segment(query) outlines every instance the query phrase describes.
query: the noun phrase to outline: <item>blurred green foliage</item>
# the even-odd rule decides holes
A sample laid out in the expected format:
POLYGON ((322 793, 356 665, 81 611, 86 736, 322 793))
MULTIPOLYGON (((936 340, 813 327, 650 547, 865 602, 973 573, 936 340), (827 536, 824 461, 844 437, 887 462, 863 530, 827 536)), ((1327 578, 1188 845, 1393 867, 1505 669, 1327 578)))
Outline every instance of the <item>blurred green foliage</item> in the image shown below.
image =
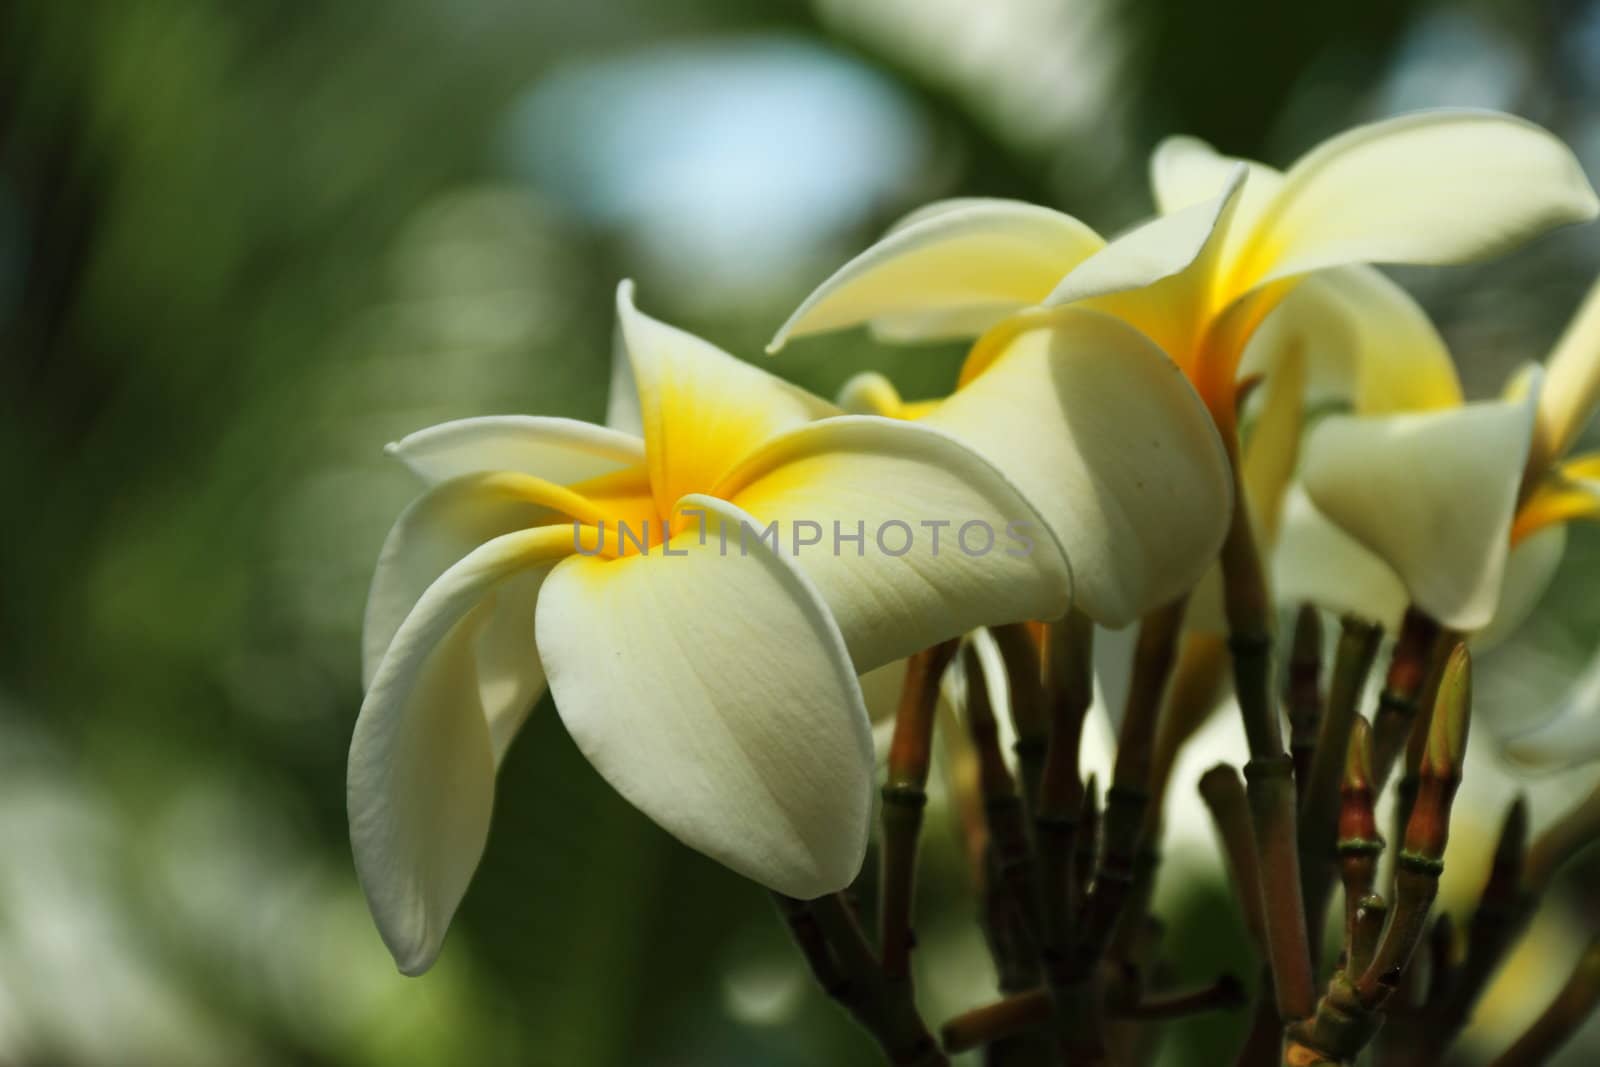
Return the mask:
MULTIPOLYGON (((1148 210, 1142 158, 1158 136, 1182 129, 1279 163, 1348 122, 1418 103, 1489 102, 1555 125, 1595 162, 1600 149, 1600 9, 1593 3, 1434 5, 1367 0, 1332 6, 1267 3, 886 3, 868 19, 838 3, 600 0, 588 4, 305 0, 19 0, 0 9, 0 481, 7 501, 0 606, 0 1062, 662 1065, 872 1063, 868 1045, 805 983, 760 892, 672 842, 600 783, 549 712, 536 714, 503 768, 491 846, 436 972, 413 982, 395 976, 353 884, 343 814, 343 756, 360 697, 357 642, 366 581, 384 532, 412 489, 380 456, 382 443, 443 418, 510 410, 599 418, 606 389, 612 285, 638 274, 644 307, 751 357, 820 274, 923 198, 1005 194, 1054 203, 1112 229, 1148 210), (507 152, 509 116, 554 70, 707 42, 737 52, 746 34, 785 35, 843 58, 881 81, 928 147, 888 188, 837 209, 791 268, 772 267, 734 301, 702 286, 695 263, 643 254, 637 231, 588 216, 513 161, 557 150, 539 139, 507 152), (1081 92, 1085 104, 1064 119, 1014 105, 1041 86, 1081 92), (927 42, 994 53, 966 66, 927 42)), ((1598 265, 1594 238, 1563 235, 1496 267, 1418 281, 1466 359, 1469 384, 1497 381, 1505 364, 1541 351, 1598 265)), ((976 1004, 986 987, 954 840, 930 846, 924 987, 946 1009, 976 1004), (954 986, 931 970, 946 949, 966 972, 954 986)), ((959 351, 882 351, 855 335, 798 347, 774 368, 825 393, 868 364, 886 370, 914 397, 948 386, 959 351)), ((1225 905, 1209 883, 1170 919, 1182 977, 1246 961, 1204 918, 1225 905)), ((1216 1063, 1238 1020, 1184 1028, 1174 1063, 1216 1063)))

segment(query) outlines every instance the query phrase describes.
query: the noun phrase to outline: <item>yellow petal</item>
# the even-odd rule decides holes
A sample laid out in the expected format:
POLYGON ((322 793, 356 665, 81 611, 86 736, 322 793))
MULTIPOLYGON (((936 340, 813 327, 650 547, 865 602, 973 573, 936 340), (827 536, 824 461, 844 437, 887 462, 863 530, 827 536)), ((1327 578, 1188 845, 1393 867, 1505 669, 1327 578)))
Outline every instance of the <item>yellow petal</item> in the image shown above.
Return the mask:
POLYGON ((570 527, 524 530, 500 536, 474 549, 432 583, 402 624, 374 674, 356 724, 349 756, 347 789, 351 838, 358 876, 380 932, 402 972, 420 974, 434 962, 450 920, 481 856, 489 825, 495 766, 493 739, 480 698, 482 680, 473 643, 484 620, 483 599, 504 582, 546 569, 573 549, 570 527))
POLYGON ((1595 283, 1546 362, 1546 384, 1542 395, 1534 456, 1529 459, 1540 468, 1568 452, 1591 417, 1600 399, 1600 282, 1595 283))
POLYGON ((1270 546, 1276 542, 1283 498, 1297 465, 1304 420, 1306 361, 1300 349, 1292 348, 1283 354, 1267 377, 1259 412, 1244 448, 1240 478, 1260 544, 1270 546))
POLYGON ((1537 388, 1524 400, 1483 402, 1435 412, 1370 417, 1334 416, 1325 419, 1308 438, 1302 477, 1313 502, 1328 517, 1386 561, 1401 576, 1415 605, 1450 628, 1471 632, 1489 623, 1498 602, 1517 493, 1531 435, 1537 388))
POLYGON ((777 439, 729 476, 718 492, 755 517, 757 535, 775 522, 778 544, 814 582, 837 619, 858 671, 864 672, 979 626, 1059 616, 1071 605, 1071 574, 1054 536, 1031 504, 989 463, 945 433, 926 425, 859 416, 843 416, 802 427, 777 439))
POLYGON ((1407 292, 1372 267, 1354 266, 1322 270, 1302 280, 1264 321, 1247 348, 1240 373, 1268 372, 1282 354, 1294 347, 1304 353, 1307 364, 1307 404, 1313 407, 1335 406, 1361 414, 1383 414, 1457 406, 1463 402, 1460 383, 1445 344, 1429 319, 1407 292))
POLYGON ((619 793, 679 840, 759 883, 789 896, 809 898, 844 888, 858 874, 865 851, 872 804, 873 749, 866 710, 839 631, 815 588, 794 565, 757 543, 745 550, 719 551, 718 529, 749 518, 721 500, 691 495, 683 503, 706 515, 708 536, 703 545, 692 530, 674 538, 674 556, 637 556, 614 560, 572 557, 552 571, 541 592, 536 621, 538 642, 558 711, 582 753, 619 793))
POLYGON ((1414 113, 1355 128, 1320 144, 1289 169, 1279 193, 1257 222, 1256 235, 1229 282, 1232 292, 1321 268, 1352 263, 1446 264, 1479 261, 1503 252, 1552 227, 1595 217, 1600 203, 1572 152, 1548 131, 1513 116, 1484 111, 1439 110, 1414 113))
POLYGON ((1104 245, 1103 239, 1078 220, 1047 208, 1015 201, 974 199, 936 205, 918 212, 824 281, 798 308, 773 339, 768 352, 776 352, 790 339, 882 319, 888 332, 902 339, 951 335, 952 327, 975 332, 1011 311, 1038 303, 1070 269, 1104 245))
POLYGON ((1545 477, 1517 511, 1512 532, 1513 543, 1519 543, 1554 525, 1581 520, 1593 521, 1600 518, 1600 480, 1567 477, 1561 470, 1545 477))
POLYGON ((1246 168, 1236 166, 1216 196, 1152 220, 1119 237, 1067 275, 1044 302, 1052 308, 1076 303, 1107 312, 1130 323, 1157 342, 1176 361, 1187 364, 1214 310, 1215 276, 1231 215, 1245 181, 1246 168))
POLYGON ((1078 608, 1104 626, 1122 626, 1189 590, 1213 559, 1230 523, 1232 483, 1226 456, 1210 416, 1177 366, 1137 331, 1108 316, 1075 309, 1059 309, 1052 327, 1024 332, 988 368, 927 416, 924 423, 945 429, 975 449, 1008 476, 1051 524, 1073 564, 1078 608))
POLYGON ((683 495, 706 491, 761 443, 785 430, 837 412, 830 404, 722 351, 699 338, 646 316, 634 307, 631 283, 623 282, 618 291, 618 314, 636 385, 645 437, 652 491, 659 512, 666 516, 683 495))

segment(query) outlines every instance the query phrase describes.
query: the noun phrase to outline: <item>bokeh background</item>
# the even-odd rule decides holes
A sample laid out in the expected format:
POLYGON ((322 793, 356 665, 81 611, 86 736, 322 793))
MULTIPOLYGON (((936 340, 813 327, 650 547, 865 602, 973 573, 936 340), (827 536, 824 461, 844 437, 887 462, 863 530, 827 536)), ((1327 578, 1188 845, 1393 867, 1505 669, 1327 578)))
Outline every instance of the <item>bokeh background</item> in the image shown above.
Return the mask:
MULTIPOLYGON (((751 359, 808 288, 903 212, 932 197, 999 194, 1050 203, 1113 231, 1149 212, 1146 155, 1161 135, 1181 131, 1280 165, 1349 123, 1440 103, 1506 108, 1555 128, 1600 180, 1600 2, 1585 0, 1134 3, 1129 0, 454 0, 12 0, 0 8, 0 1065, 534 1064, 560 1067, 872 1064, 873 1050, 808 983, 761 891, 675 844, 599 782, 548 710, 535 714, 504 766, 489 849, 436 970, 418 981, 397 976, 364 911, 345 839, 343 764, 359 697, 357 638, 366 585, 383 533, 414 487, 380 452, 385 441, 446 418, 507 411, 599 418, 604 408, 615 281, 635 277, 642 307, 751 359)), ((1600 234, 1593 228, 1557 234, 1489 267, 1403 273, 1457 350, 1470 393, 1487 396, 1518 361, 1541 356, 1600 267, 1600 234)), ((1600 538, 1579 530, 1557 585, 1525 631, 1484 665, 1483 700, 1496 716, 1538 716, 1600 639, 1600 538)), ((920 981, 936 1019, 993 995, 954 834, 936 806, 929 831, 920 981)), ((1199 825, 1180 817, 1160 899, 1179 976, 1255 974, 1199 825)), ((952 384, 958 349, 883 350, 854 334, 796 345, 768 367, 825 394, 867 365, 888 371, 912 397, 952 384)), ((1495 1043, 1563 977, 1595 916, 1582 890, 1591 866, 1565 888, 1482 1034, 1495 1043)), ((1515 788, 1480 733, 1460 833, 1466 893, 1499 807, 1515 788)), ((1241 1019, 1168 1028, 1163 1063, 1222 1063, 1241 1019)), ((1600 776, 1593 768, 1527 784, 1545 822, 1600 776)))

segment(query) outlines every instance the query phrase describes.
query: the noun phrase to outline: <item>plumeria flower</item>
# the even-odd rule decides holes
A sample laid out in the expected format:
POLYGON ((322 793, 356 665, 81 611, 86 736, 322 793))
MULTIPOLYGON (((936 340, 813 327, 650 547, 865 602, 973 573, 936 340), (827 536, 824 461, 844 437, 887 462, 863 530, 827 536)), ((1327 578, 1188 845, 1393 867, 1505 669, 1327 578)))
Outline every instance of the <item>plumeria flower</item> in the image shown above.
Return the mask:
POLYGON ((1322 421, 1307 440, 1302 476, 1310 500, 1326 516, 1389 564, 1404 584, 1411 604, 1450 629, 1469 633, 1489 625, 1499 607, 1521 475, 1532 439, 1540 374, 1534 372, 1523 395, 1465 404, 1448 409, 1379 416, 1332 416, 1322 421))
MULTIPOLYGON (((1309 274, 1366 262, 1441 264, 1484 259, 1551 227, 1595 217, 1600 203, 1570 151, 1546 131, 1516 118, 1488 112, 1445 110, 1413 114, 1353 129, 1315 148, 1286 172, 1222 156, 1194 138, 1170 138, 1154 153, 1152 173, 1160 216, 1108 243, 1076 219, 1038 206, 999 200, 958 200, 932 205, 903 220, 884 239, 836 272, 801 305, 773 342, 863 323, 887 340, 981 335, 963 366, 953 404, 995 372, 1026 381, 1003 400, 1027 405, 951 428, 1030 490, 1074 557, 1161 575, 1144 586, 1169 598, 1184 593, 1204 573, 1227 529, 1229 514, 1217 514, 1208 465, 1205 512, 1179 508, 1195 495, 1168 491, 1166 516, 1186 515, 1180 536, 1143 535, 1162 550, 1163 566, 1094 541, 1105 529, 1079 529, 1069 500, 1060 507, 1029 484, 1025 469, 1049 443, 1030 435, 1028 461, 1008 451, 1023 425, 1050 426, 1059 440, 1062 419, 1042 421, 1035 414, 1070 375, 1056 360, 1037 358, 1052 333, 1082 331, 1082 307, 1101 311, 1131 324, 1160 346, 1195 386, 1232 449, 1239 365, 1254 331, 1309 274), (1014 353, 1019 346, 1035 352, 1025 376, 1014 353)), ((1120 505, 1128 475, 1172 471, 1173 458, 1129 450, 1111 476, 1097 471, 1095 487, 1120 505)), ((1105 370, 1120 377, 1119 391, 1146 390, 1157 375, 1105 370)), ((1081 594, 1085 611, 1102 623, 1111 618, 1085 578, 1081 594)), ((1162 603, 1155 597, 1124 597, 1118 608, 1162 603)), ((1055 351, 1082 352, 1082 337, 1054 345, 1055 351)))
POLYGON ((508 416, 461 420, 418 432, 390 447, 428 486, 397 522, 384 545, 368 602, 364 638, 365 699, 354 732, 347 773, 350 826, 358 874, 383 938, 406 974, 428 968, 485 847, 497 766, 545 686, 579 749, 615 789, 674 836, 739 873, 789 896, 812 897, 845 887, 862 864, 871 810, 873 749, 857 675, 978 626, 1062 614, 1071 606, 1067 558, 1034 508, 997 469, 936 427, 850 415, 635 309, 626 283, 617 301, 641 435, 566 419, 508 416), (1002 539, 985 552, 977 530, 962 538, 963 524, 978 523, 1002 539), (1025 530, 1031 552, 1007 543, 1009 532, 1025 530))
POLYGON ((1502 399, 1398 415, 1327 418, 1308 441, 1304 478, 1311 497, 1325 513, 1385 559, 1400 576, 1417 606, 1453 628, 1472 633, 1484 644, 1496 643, 1523 622, 1547 587, 1564 552, 1567 521, 1600 518, 1600 455, 1566 456, 1600 400, 1600 287, 1597 283, 1543 368, 1530 368, 1514 377, 1502 399))
MULTIPOLYGON (((1410 600, 1403 581, 1386 562, 1322 513, 1311 500, 1300 477, 1302 444, 1307 430, 1332 414, 1371 416, 1458 408, 1463 402, 1462 388, 1447 347, 1429 318, 1406 291, 1372 267, 1350 266, 1319 272, 1303 280, 1262 325, 1245 351, 1240 374, 1264 379, 1254 417, 1246 421, 1241 476, 1259 544, 1268 560, 1275 600, 1286 608, 1309 602, 1340 614, 1366 618, 1395 633, 1410 600)), ((1219 603, 1213 628, 1222 628, 1219 603)))
MULTIPOLYGON (((1149 340, 1111 316, 1076 309, 1037 329, 1020 329, 983 374, 968 378, 947 398, 906 403, 888 379, 870 372, 848 382, 839 400, 846 410, 911 421, 951 433, 1003 470, 1040 509, 1073 561, 1077 609, 1103 625, 1120 628, 1188 591, 1219 549, 1232 511, 1232 485, 1222 444, 1201 402, 1173 363, 1149 340)), ((992 201, 956 211, 1003 214, 1020 210, 992 201)), ((773 343, 774 349, 808 319, 803 308, 773 343)), ((1055 213, 1028 207, 1024 212, 1048 220, 1055 213)), ((897 328, 910 335, 921 313, 897 328)), ((869 290, 879 284, 868 271, 869 290)))

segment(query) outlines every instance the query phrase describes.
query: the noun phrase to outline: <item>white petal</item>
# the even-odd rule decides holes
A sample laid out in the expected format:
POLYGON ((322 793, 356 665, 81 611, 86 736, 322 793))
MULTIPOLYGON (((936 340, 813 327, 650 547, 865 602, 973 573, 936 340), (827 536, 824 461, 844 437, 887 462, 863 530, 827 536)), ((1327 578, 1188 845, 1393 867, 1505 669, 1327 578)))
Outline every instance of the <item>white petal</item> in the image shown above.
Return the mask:
POLYGON ((891 418, 900 418, 903 408, 903 401, 893 383, 885 376, 877 372, 868 371, 853 376, 842 386, 836 399, 839 407, 847 414, 864 415, 875 415, 891 418))
POLYGON ((707 512, 708 543, 699 545, 693 529, 673 541, 687 556, 635 556, 614 560, 574 557, 555 569, 542 590, 537 615, 538 641, 558 711, 581 751, 614 789, 679 840, 777 892, 804 899, 841 889, 855 877, 864 856, 872 803, 873 751, 866 710, 839 632, 820 597, 798 569, 759 546, 720 552, 717 523, 737 525, 745 515, 722 501, 690 496, 682 503, 707 512))
POLYGON ((1504 751, 1511 760, 1528 768, 1552 772, 1573 768, 1600 758, 1600 654, 1596 654, 1567 691, 1557 706, 1544 722, 1532 730, 1514 737, 1504 744, 1504 751))
POLYGON ((1386 561, 1401 576, 1415 605, 1448 627, 1469 632, 1488 624, 1498 602, 1516 497, 1532 431, 1536 387, 1526 399, 1478 403, 1436 412, 1371 417, 1331 416, 1321 423, 1308 440, 1302 476, 1311 499, 1323 513, 1386 561))
POLYGON ((1092 300, 1089 306, 1112 314, 1136 326, 1163 347, 1174 359, 1183 360, 1197 347, 1201 332, 1213 310, 1213 289, 1224 243, 1246 174, 1243 165, 1236 167, 1219 193, 1210 199, 1158 217, 1121 236, 1069 273, 1043 302, 1051 308, 1092 300))
POLYGON ((832 405, 688 333, 646 316, 634 307, 632 283, 622 282, 617 297, 619 321, 634 376, 645 435, 652 492, 659 512, 668 515, 681 496, 709 490, 721 477, 764 441, 792 427, 838 412, 832 405))
POLYGON ((1552 227, 1595 217, 1600 203, 1572 152, 1548 131, 1512 116, 1485 111, 1439 110, 1411 114, 1358 127, 1320 144, 1288 170, 1279 194, 1258 222, 1257 237, 1233 281, 1240 289, 1319 268, 1359 262, 1441 264, 1477 261, 1499 254, 1552 227))
POLYGON ((446 929, 481 856, 489 824, 495 764, 490 729, 480 702, 480 681, 472 645, 482 620, 482 599, 499 582, 548 565, 571 549, 571 530, 546 528, 503 535, 475 549, 432 584, 403 624, 374 676, 357 721, 349 755, 347 792, 351 837, 358 875, 382 937, 403 973, 418 974, 436 959, 446 929))
POLYGON ((644 432, 637 387, 620 324, 614 330, 612 346, 611 373, 608 389, 605 423, 607 427, 624 432, 642 439, 644 432))
POLYGON ((1092 645, 1093 669, 1096 697, 1113 732, 1120 731, 1125 712, 1133 674, 1133 663, 1139 632, 1138 626, 1128 626, 1118 629, 1096 628, 1092 645))
POLYGON ((1151 182, 1158 208, 1162 214, 1169 214, 1220 195, 1239 166, 1246 167, 1247 176, 1233 211, 1233 217, 1224 246, 1223 259, 1228 262, 1248 238, 1261 214, 1282 185, 1283 173, 1258 162, 1221 155, 1203 141, 1186 135, 1166 138, 1157 148, 1151 158, 1151 182))
POLYGON ((1435 327, 1409 294, 1373 267, 1352 266, 1323 270, 1302 280, 1261 325, 1247 348, 1240 375, 1266 371, 1290 348, 1299 348, 1308 363, 1307 402, 1310 407, 1333 405, 1361 414, 1382 414, 1460 406, 1462 400, 1461 386, 1449 354, 1435 327))
POLYGON ((1118 237, 1063 278, 1044 302, 1049 306, 1058 306, 1104 295, 1139 289, 1183 272, 1193 264, 1209 246, 1226 209, 1236 199, 1246 177, 1245 168, 1236 166, 1221 189, 1208 199, 1155 218, 1118 237))
MULTIPOLYGON (((478 546, 499 535, 559 520, 560 513, 550 505, 561 499, 560 490, 534 479, 515 474, 466 476, 430 488, 404 510, 391 529, 381 550, 366 606, 362 637, 363 683, 368 686, 399 627, 425 590, 446 570, 478 546)), ((570 546, 573 527, 563 524, 570 546)))
POLYGON ((1523 625, 1550 586, 1565 552, 1567 541, 1567 525, 1557 522, 1534 533, 1510 549, 1498 607, 1490 624, 1472 637, 1473 653, 1482 653, 1499 644, 1523 625))
POLYGON ((1294 484, 1285 497, 1278 544, 1269 561, 1276 603, 1284 608, 1309 603, 1339 615, 1352 615, 1379 624, 1391 634, 1396 632, 1410 600, 1404 584, 1389 565, 1317 510, 1302 486, 1294 484))
POLYGON ((545 678, 535 642, 534 623, 537 599, 548 569, 540 568, 509 578, 488 594, 485 617, 473 646, 483 712, 489 728, 497 769, 508 748, 545 689, 545 678))
POLYGON ((887 236, 838 270, 805 300, 775 336, 767 351, 776 352, 790 339, 888 318, 887 331, 909 339, 916 316, 933 313, 933 333, 947 336, 953 315, 997 314, 1037 304, 1068 271, 1105 244, 1101 238, 1079 220, 1044 207, 1014 201, 977 199, 931 206, 890 231, 887 236))
POLYGON ((866 671, 982 625, 1060 616, 1071 606, 1071 575, 1056 539, 1028 501, 988 462, 944 432, 922 424, 862 416, 842 416, 803 427, 777 439, 730 476, 721 491, 762 524, 776 523, 780 545, 816 584, 839 623, 858 670, 866 671), (862 534, 861 543, 835 539, 835 531, 844 538, 862 534))
POLYGON ((869 321, 868 329, 876 341, 893 344, 925 343, 966 339, 976 337, 1025 306, 1016 302, 997 303, 935 308, 876 317, 869 321))
POLYGON ((462 419, 423 429, 389 445, 387 450, 430 484, 469 474, 505 471, 520 472, 558 484, 569 484, 605 475, 644 462, 644 444, 637 436, 573 419, 540 416, 506 415, 462 419))
POLYGON ((1055 314, 1055 326, 1023 332, 996 361, 923 420, 957 435, 1007 475, 1051 524, 1073 564, 1078 609, 1105 626, 1122 626, 1189 590, 1209 565, 1224 539, 1231 515, 1232 475, 1213 421, 1179 369, 1145 337, 1117 320, 1091 312, 1065 309, 1055 314))
POLYGON ((1596 282, 1546 362, 1547 376, 1539 413, 1539 458, 1548 462, 1566 454, 1591 418, 1600 399, 1600 282, 1596 282))

